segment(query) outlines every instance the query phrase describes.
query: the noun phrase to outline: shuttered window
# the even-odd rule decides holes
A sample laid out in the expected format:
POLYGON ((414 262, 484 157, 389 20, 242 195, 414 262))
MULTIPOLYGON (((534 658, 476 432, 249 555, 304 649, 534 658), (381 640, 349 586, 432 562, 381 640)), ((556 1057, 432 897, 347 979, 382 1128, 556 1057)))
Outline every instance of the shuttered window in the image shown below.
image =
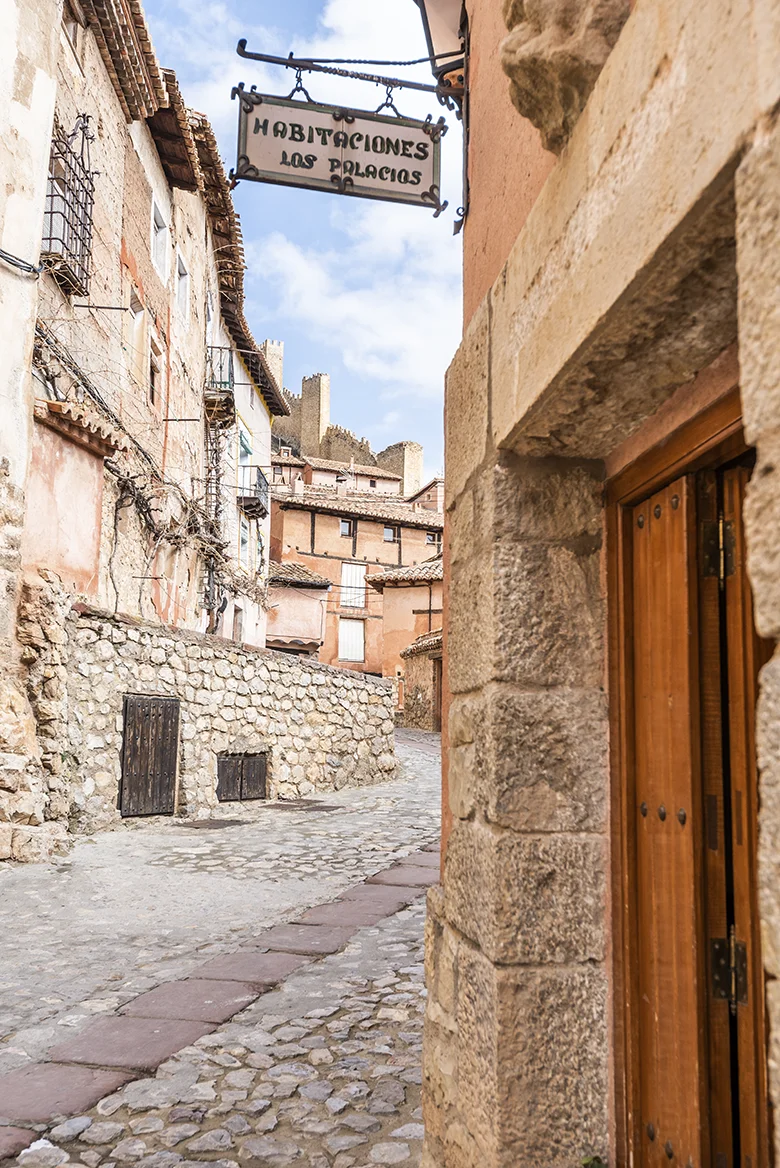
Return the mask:
POLYGON ((367 565, 354 563, 343 563, 341 575, 341 606, 347 607, 366 608, 366 573, 367 565))
POLYGON ((360 620, 340 618, 339 623, 339 660, 354 662, 363 662, 365 658, 365 622, 360 620))

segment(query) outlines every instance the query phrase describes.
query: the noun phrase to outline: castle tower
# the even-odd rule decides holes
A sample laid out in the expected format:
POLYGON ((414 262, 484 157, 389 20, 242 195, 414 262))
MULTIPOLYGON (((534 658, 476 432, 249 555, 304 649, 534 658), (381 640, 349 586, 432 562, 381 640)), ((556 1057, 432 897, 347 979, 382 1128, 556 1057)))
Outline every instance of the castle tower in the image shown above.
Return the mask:
POLYGON ((402 482, 402 493, 405 498, 417 493, 422 485, 424 453, 423 448, 420 444, 412 441, 404 441, 389 447, 376 455, 377 465, 401 476, 402 482))
POLYGON ((301 401, 301 434, 300 438, 301 454, 305 456, 320 457, 321 444, 330 423, 330 377, 326 374, 316 374, 303 379, 301 401))

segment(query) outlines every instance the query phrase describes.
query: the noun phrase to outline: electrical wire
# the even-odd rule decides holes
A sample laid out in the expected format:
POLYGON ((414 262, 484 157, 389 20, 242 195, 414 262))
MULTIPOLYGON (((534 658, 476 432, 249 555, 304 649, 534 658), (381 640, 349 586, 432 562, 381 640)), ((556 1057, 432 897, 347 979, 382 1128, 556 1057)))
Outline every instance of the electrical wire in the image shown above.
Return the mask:
POLYGON ((37 280, 43 270, 43 265, 35 266, 0 248, 0 258, 8 264, 27 274, 34 275, 37 280))

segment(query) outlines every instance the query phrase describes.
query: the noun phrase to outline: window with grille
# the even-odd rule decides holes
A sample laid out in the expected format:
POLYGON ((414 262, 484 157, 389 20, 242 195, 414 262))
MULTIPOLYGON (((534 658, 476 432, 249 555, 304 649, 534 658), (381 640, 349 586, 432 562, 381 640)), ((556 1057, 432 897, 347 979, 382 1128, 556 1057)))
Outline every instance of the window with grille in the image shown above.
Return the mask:
POLYGON ((346 607, 365 608, 366 604, 366 573, 367 565, 354 563, 342 563, 341 580, 341 605, 346 607))
POLYGON ((363 662, 365 658, 365 622, 361 620, 339 618, 339 659, 348 662, 363 662))
POLYGON ((55 280, 69 293, 87 296, 90 282, 94 200, 94 173, 91 169, 89 147, 95 136, 89 131, 89 115, 79 115, 72 133, 68 134, 57 124, 52 140, 41 255, 55 280))

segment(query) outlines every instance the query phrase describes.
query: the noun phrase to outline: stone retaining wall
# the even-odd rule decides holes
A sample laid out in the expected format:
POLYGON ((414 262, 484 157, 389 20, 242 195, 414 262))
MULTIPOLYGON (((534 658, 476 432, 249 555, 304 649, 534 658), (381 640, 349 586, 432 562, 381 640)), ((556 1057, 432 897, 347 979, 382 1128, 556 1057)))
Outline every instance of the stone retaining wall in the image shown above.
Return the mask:
POLYGON ((130 694, 175 697, 181 701, 178 795, 178 814, 203 818, 216 807, 217 754, 267 751, 269 798, 294 798, 351 786, 377 783, 394 775, 393 684, 382 679, 344 671, 276 652, 250 649, 234 643, 71 605, 52 579, 46 586, 26 589, 20 610, 19 633, 29 670, 28 694, 36 717, 45 803, 43 816, 29 821, 12 816, 0 792, 0 858, 40 858, 21 854, 22 831, 28 852, 44 852, 43 835, 60 837, 63 825, 73 832, 93 831, 117 823, 123 732, 123 696, 130 694), (40 849, 29 839, 34 828, 42 835, 40 849), (15 855, 10 846, 10 833, 20 836, 15 855))

